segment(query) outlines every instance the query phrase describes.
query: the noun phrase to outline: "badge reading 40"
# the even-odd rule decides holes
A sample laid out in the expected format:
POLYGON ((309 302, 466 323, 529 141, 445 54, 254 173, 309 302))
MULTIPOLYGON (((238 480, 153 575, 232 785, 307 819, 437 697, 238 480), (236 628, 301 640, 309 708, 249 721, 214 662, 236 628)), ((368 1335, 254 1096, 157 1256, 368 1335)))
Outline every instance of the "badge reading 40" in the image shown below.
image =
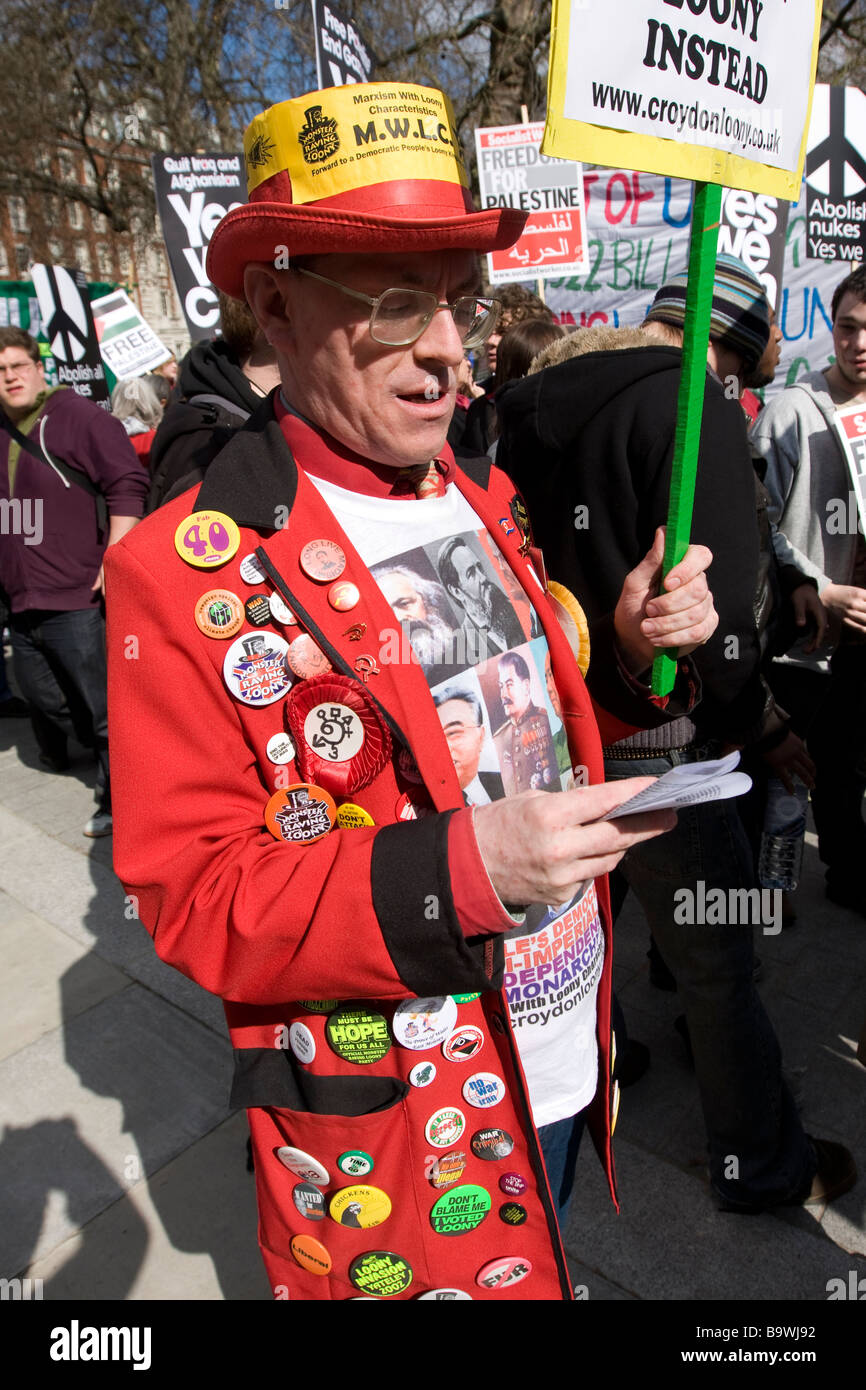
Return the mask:
POLYGON ((237 552, 240 542, 240 534, 236 523, 228 516, 219 512, 202 511, 188 515, 179 525, 175 533, 175 547, 181 558, 191 565, 202 568, 214 568, 228 561, 237 552))

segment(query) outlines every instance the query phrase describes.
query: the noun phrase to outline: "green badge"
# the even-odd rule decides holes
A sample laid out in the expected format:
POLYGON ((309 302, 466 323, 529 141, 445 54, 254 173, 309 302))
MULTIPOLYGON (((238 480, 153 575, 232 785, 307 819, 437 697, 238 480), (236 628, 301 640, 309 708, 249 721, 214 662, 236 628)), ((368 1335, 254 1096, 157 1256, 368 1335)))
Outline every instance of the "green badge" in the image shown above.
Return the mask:
POLYGON ((471 1002, 481 997, 479 993, 469 993, 467 994, 456 994, 451 996, 456 1004, 463 1004, 471 1002))
POLYGON ((392 1045, 386 1020, 382 1015, 362 1009, 345 1009, 330 1015, 325 1026, 327 1039, 331 1047, 338 1055, 351 1062, 363 1065, 374 1063, 386 1055, 392 1045))
POLYGON ((349 1278, 353 1285, 363 1293, 378 1297, 389 1297, 403 1292, 412 1283, 413 1271, 407 1261, 393 1252, 381 1251, 371 1251, 356 1257, 349 1266, 349 1278))
POLYGON ((363 1151, 357 1150, 350 1150, 340 1155, 337 1160, 337 1165, 341 1172, 347 1175, 356 1177, 365 1176, 371 1172, 374 1166, 374 1161, 371 1155, 363 1151))
POLYGON ((299 1001, 302 1006, 309 1011, 319 1013, 328 1013, 337 1008, 340 1000, 335 1000, 322 999, 304 1000, 299 1001))
POLYGON ((484 1220, 491 1208, 491 1198, 487 1190, 477 1185, 467 1184, 450 1189, 437 1199, 430 1213, 431 1224, 436 1232, 443 1235, 454 1235, 473 1230, 484 1220))

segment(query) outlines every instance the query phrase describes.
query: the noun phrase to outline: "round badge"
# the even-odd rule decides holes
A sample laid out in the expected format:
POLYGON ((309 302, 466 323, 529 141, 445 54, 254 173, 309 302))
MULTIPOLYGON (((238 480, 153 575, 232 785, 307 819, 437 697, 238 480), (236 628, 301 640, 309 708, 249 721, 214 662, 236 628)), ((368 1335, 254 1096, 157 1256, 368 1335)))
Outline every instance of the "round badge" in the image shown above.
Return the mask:
POLYGON ((497 1161, 508 1157, 514 1148, 514 1142, 511 1136, 501 1128, 490 1128, 477 1131, 472 1135, 470 1146, 476 1157, 489 1161, 497 1161))
POLYGON ((239 568, 240 577, 250 586, 256 586, 265 582, 266 577, 254 553, 249 553, 241 562, 239 568))
POLYGON ((477 1108, 486 1108, 494 1106, 502 1101, 506 1093, 506 1089, 504 1081, 493 1073, 481 1072, 473 1075, 464 1084, 462 1090, 463 1097, 468 1103, 477 1108))
POLYGON ((338 1156, 337 1165, 341 1172, 351 1177, 360 1177, 368 1175, 374 1167, 374 1161, 370 1154, 360 1150, 349 1150, 338 1156))
POLYGON ((333 763, 343 763, 356 756, 364 745, 365 737, 364 728, 361 718, 348 706, 337 703, 317 704, 305 717, 303 728, 305 743, 321 757, 333 763))
POLYGON ((274 592, 269 595, 269 605, 271 618, 284 626, 296 624, 296 618, 292 611, 284 601, 280 594, 274 592))
POLYGON ((328 601, 331 607, 340 612, 350 611, 360 602, 360 591, 356 585, 348 581, 340 581, 332 585, 328 593, 328 601))
POLYGON ((205 635, 213 638, 224 639, 234 636, 239 630, 243 622, 244 610, 239 598, 229 590, 213 590, 206 593, 197 601, 194 613, 196 624, 205 635))
POLYGON ((332 1196, 329 1207, 330 1216, 340 1225, 359 1229, 375 1227, 386 1221, 392 1210, 391 1200, 385 1192, 374 1186, 356 1185, 341 1189, 332 1196))
POLYGON ((298 1002, 306 1009, 311 1012, 318 1013, 329 1013, 336 1009, 339 1002, 338 1000, 323 1000, 302 1000, 298 1002))
POLYGON ((373 818, 365 809, 354 803, 347 802, 338 807, 337 822, 341 828, 360 828, 375 825, 373 818))
POLYGON ((302 1150, 289 1146, 281 1146, 276 1152, 280 1160, 287 1169, 305 1182, 309 1182, 321 1187, 328 1186, 331 1180, 328 1170, 315 1158, 302 1150))
POLYGON ((442 1235, 457 1235, 475 1229, 485 1219, 491 1208, 491 1198, 487 1190, 480 1186, 469 1184, 452 1188, 437 1199, 430 1213, 431 1225, 436 1233, 442 1235))
POLYGON ((526 1208, 517 1202, 511 1201, 501 1205, 499 1209, 499 1217, 506 1225, 517 1226, 524 1224, 526 1222, 528 1215, 526 1208))
POLYGON ((376 1062, 386 1055, 391 1046, 387 1023, 382 1015, 362 1009, 345 1009, 332 1014, 326 1022, 326 1035, 330 1046, 338 1055, 351 1062, 364 1065, 376 1062))
POLYGON ((467 1061, 476 1055, 484 1045, 484 1035, 481 1029, 473 1025, 462 1025, 455 1029, 443 1044, 442 1051, 445 1058, 450 1061, 455 1062, 467 1061))
POLYGON ((332 1260, 330 1254, 323 1244, 311 1236, 301 1234, 293 1236, 290 1243, 291 1253, 298 1264, 309 1272, 318 1275, 327 1275, 332 1267, 332 1260))
POLYGON ((395 1037, 404 1047, 413 1050, 426 1050, 440 1045, 453 1029, 457 1016, 457 1007, 450 995, 405 1001, 396 1008, 391 1026, 395 1037))
POLYGON ((269 800, 265 808, 265 819, 268 829, 277 840, 295 843, 311 843, 321 838, 331 830, 336 820, 336 806, 331 796, 320 787, 310 784, 294 784, 286 788, 278 790, 269 800))
POLYGON ((266 746, 266 755, 271 763, 278 765, 286 764, 295 757, 295 749, 292 741, 285 733, 278 733, 271 736, 266 746))
POLYGON ((310 1182, 300 1182, 294 1187, 292 1195, 295 1206, 300 1215, 308 1220, 317 1221, 324 1219, 325 1215, 325 1197, 323 1192, 310 1182))
POLYGON ((532 1272, 532 1261, 518 1257, 506 1257, 490 1261, 481 1268, 476 1276, 476 1283, 480 1286, 491 1290, 509 1287, 521 1281, 532 1272))
POLYGON ((413 798, 407 793, 403 793, 397 800, 395 804, 395 817, 402 822, 422 818, 430 813, 430 807, 419 800, 417 796, 413 798))
POLYGON ((191 565, 201 568, 215 568, 229 560, 236 552, 240 543, 240 532, 235 522, 225 514, 214 511, 200 511, 189 515, 182 520, 176 529, 174 540, 176 549, 181 558, 191 565))
POLYGON ((458 1142, 465 1128, 465 1117, 461 1111, 455 1107, 443 1107, 435 1112, 428 1120, 425 1127, 425 1135, 429 1143, 436 1148, 447 1148, 458 1142))
POLYGON ((411 1085, 420 1088, 428 1086, 435 1079, 436 1073, 436 1067, 433 1062, 425 1060, 417 1063, 411 1068, 408 1078, 411 1085))
POLYGON ((264 594, 257 594, 245 600, 244 609, 247 620, 251 625, 258 627, 267 625, 271 620, 271 612, 268 596, 264 594))
POLYGON ((332 669, 327 657, 308 634, 302 633, 289 646, 286 655, 287 662, 294 674, 301 678, 306 678, 324 674, 332 669))
POLYGON ((299 559, 301 568, 308 577, 318 582, 323 583, 335 580, 343 573, 346 563, 346 557, 341 547, 334 541, 322 539, 309 542, 302 548, 299 559))
POLYGON ((440 1189, 447 1188, 460 1180, 465 1169, 467 1159, 464 1150, 453 1150, 434 1159, 430 1165, 428 1175, 429 1179, 435 1188, 440 1189))
POLYGON ((289 1030, 289 1045, 295 1056, 303 1063, 309 1063, 315 1058, 316 1050, 316 1042, 314 1034, 305 1024, 293 1022, 289 1030))
POLYGON ((515 1172, 508 1172, 500 1176, 499 1181, 499 1186, 502 1192, 510 1196, 520 1196, 527 1190, 528 1184, 525 1178, 521 1175, 515 1172))
POLYGON ((443 1301, 450 1300, 466 1300, 473 1301, 471 1295, 457 1288, 441 1288, 432 1290, 418 1296, 418 1301, 431 1300, 443 1301))
POLYGON ((413 1276, 412 1268, 407 1261, 397 1254, 386 1251, 371 1251, 356 1257, 349 1266, 349 1280, 362 1293, 378 1297, 389 1297, 400 1293, 410 1286, 413 1276))
POLYGON ((477 991, 476 993, 458 994, 452 995, 452 997, 457 1004, 463 1004, 475 1001, 482 996, 477 991))
POLYGON ((285 695, 293 680, 286 667, 288 644, 282 637, 272 633, 248 633, 235 639, 227 651, 223 665, 224 680, 231 694, 247 705, 260 708, 273 703, 285 695))

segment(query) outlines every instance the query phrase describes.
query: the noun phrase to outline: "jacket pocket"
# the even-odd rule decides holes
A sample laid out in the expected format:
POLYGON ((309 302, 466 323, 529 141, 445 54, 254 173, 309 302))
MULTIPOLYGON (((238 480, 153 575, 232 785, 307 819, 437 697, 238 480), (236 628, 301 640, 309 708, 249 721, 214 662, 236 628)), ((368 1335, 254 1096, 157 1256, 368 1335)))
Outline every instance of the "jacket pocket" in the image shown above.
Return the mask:
POLYGON ((312 1114, 351 1117, 381 1112, 402 1101, 411 1088, 397 1077, 386 1075, 329 1076, 311 1073, 298 1065, 290 1051, 279 1048, 235 1049, 235 1070, 231 1095, 231 1106, 239 1108, 271 1107, 312 1114))

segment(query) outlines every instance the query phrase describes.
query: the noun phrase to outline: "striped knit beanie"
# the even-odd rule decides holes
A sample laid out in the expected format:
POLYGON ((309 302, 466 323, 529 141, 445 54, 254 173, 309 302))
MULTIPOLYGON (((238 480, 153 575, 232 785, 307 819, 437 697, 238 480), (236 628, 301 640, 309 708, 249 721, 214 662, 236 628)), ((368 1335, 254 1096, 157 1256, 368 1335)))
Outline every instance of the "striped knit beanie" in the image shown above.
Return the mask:
MULTIPOLYGON (((751 370, 761 358, 769 340, 770 330, 768 301, 762 283, 743 262, 727 254, 717 256, 710 325, 710 338, 721 342, 743 358, 747 370, 751 370)), ((658 290, 646 318, 680 326, 684 325, 688 274, 684 273, 673 278, 658 290)))

